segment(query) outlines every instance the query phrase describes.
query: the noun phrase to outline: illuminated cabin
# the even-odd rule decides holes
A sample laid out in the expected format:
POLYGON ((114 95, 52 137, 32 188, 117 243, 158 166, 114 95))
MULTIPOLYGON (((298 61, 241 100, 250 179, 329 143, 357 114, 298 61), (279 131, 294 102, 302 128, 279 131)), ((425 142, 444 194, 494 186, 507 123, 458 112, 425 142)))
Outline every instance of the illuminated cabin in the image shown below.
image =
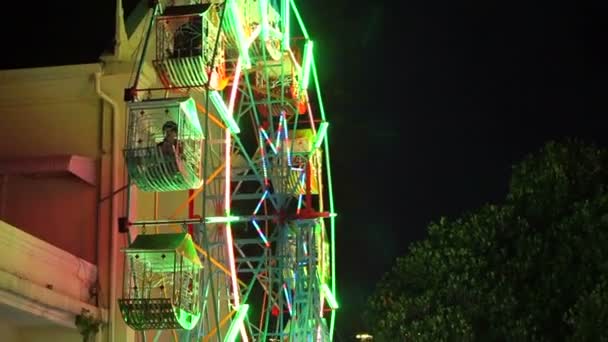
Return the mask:
POLYGON ((295 131, 295 137, 290 137, 292 146, 291 155, 291 166, 288 181, 288 188, 293 195, 302 195, 307 193, 307 181, 306 177, 310 177, 310 194, 319 194, 320 182, 319 175, 321 174, 322 158, 321 150, 317 149, 312 153, 315 136, 312 129, 299 129, 295 131), (310 165, 310 173, 306 170, 308 162, 310 165))
POLYGON ((227 83, 225 79, 225 39, 223 33, 218 34, 220 15, 219 4, 198 4, 166 7, 163 13, 156 17, 156 58, 153 64, 164 86, 168 88, 191 88, 202 90, 207 83, 208 75, 211 74, 210 88, 221 91, 227 83))
POLYGON ((129 117, 127 142, 125 152, 126 162, 130 179, 141 191, 176 191, 199 188, 203 182, 202 175, 202 147, 204 136, 200 123, 194 100, 188 96, 179 98, 159 99, 128 103, 129 117), (169 122, 176 125, 176 133, 173 141, 167 145, 166 133, 163 129, 169 122))
POLYGON ((202 265, 198 256, 190 235, 186 233, 162 234, 139 235, 128 248, 124 250, 126 256, 125 265, 124 288, 123 298, 119 299, 120 310, 125 322, 135 330, 166 329, 180 329, 191 330, 201 317, 200 298, 200 287, 202 265))
POLYGON ((277 166, 270 171, 270 179, 276 191, 289 194, 293 196, 304 195, 307 193, 307 187, 310 186, 310 194, 314 195, 319 194, 320 186, 320 178, 322 163, 322 150, 317 148, 313 151, 315 135, 312 129, 297 129, 294 136, 293 131, 288 131, 289 139, 283 143, 289 145, 288 153, 284 154, 284 161, 277 161, 277 166), (309 183, 306 177, 310 178, 309 183))

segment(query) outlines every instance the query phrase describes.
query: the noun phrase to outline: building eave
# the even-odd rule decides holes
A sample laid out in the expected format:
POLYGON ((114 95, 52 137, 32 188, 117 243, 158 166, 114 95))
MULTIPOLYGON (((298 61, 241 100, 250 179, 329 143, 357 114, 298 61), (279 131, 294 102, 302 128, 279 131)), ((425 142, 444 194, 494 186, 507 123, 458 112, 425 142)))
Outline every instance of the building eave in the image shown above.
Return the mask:
POLYGON ((0 159, 0 174, 5 175, 44 176, 73 176, 95 187, 97 183, 96 161, 90 158, 76 155, 56 155, 54 156, 20 157, 4 158, 0 159))

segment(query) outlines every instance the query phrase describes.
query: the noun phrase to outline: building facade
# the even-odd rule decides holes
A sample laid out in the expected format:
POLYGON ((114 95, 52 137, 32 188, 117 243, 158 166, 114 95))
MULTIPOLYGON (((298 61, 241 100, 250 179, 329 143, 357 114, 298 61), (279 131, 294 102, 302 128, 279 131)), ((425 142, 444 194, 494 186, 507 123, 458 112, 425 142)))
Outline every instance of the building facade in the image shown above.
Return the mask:
MULTIPOLYGON (((132 206, 133 212, 138 211, 140 216, 149 218, 168 214, 158 210, 158 202, 163 201, 168 212, 185 200, 188 193, 176 193, 158 198, 138 196, 135 188, 126 197, 126 173, 123 155, 126 131, 126 108, 123 95, 129 85, 138 44, 144 30, 143 17, 123 19, 122 3, 118 0, 116 15, 116 44, 113 52, 105 54, 96 63, 7 70, 0 71, 0 104, 4 141, 0 146, 0 318, 0 333, 4 342, 47 341, 51 338, 58 341, 83 341, 76 318, 94 325, 99 323, 99 332, 91 338, 97 341, 134 341, 135 335, 124 323, 116 306, 122 290, 122 249, 128 245, 127 235, 118 232, 118 218, 126 215, 127 197, 140 208, 132 206)), ((152 71, 147 62, 144 66, 142 83, 148 82, 144 76, 152 71)))

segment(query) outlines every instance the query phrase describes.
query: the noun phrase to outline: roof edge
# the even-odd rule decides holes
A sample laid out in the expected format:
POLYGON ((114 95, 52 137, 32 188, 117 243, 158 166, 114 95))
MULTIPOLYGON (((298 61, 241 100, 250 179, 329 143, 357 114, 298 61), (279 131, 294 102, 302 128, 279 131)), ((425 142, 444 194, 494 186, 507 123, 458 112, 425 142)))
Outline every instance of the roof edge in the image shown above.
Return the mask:
POLYGON ((96 163, 94 159, 77 155, 54 155, 52 156, 20 157, 4 158, 0 159, 0 174, 5 175, 46 175, 50 176, 63 175, 71 175, 90 185, 97 186, 97 180, 96 163))

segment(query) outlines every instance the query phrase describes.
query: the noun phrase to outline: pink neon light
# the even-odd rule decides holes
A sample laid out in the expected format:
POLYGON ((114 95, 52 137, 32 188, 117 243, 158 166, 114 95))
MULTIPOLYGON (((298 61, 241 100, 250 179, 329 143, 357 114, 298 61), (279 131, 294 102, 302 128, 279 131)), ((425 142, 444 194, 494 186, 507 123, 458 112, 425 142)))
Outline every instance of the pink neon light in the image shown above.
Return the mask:
POLYGON ((308 94, 306 94, 307 106, 308 110, 308 114, 311 127, 313 131, 313 132, 315 136, 317 132, 315 127, 313 115, 308 96, 308 94))
POLYGON ((225 167, 224 171, 225 177, 225 195, 224 202, 225 200, 224 207, 226 216, 230 216, 230 211, 231 207, 230 202, 231 198, 230 193, 231 195, 231 139, 230 130, 226 128, 225 133, 225 167))
POLYGON ((258 211, 260 210, 263 203, 265 199, 268 194, 268 190, 266 190, 263 195, 259 202, 258 203, 253 213, 254 216, 257 215, 258 211))
POLYGON ((266 247, 270 248, 270 244, 267 239, 264 233, 262 232, 260 227, 255 220, 253 220, 251 221, 254 226, 260 237, 263 241, 266 247))
POLYGON ((277 154, 277 150, 272 142, 269 137, 266 131, 261 127, 260 126, 260 131, 265 139, 265 140, 270 146, 274 153, 277 154))
POLYGON ((282 127, 284 111, 282 111, 281 114, 281 116, 279 120, 279 123, 277 131, 276 142, 276 148, 277 152, 280 151, 281 143, 281 139, 282 127))
POLYGON ((233 115, 234 105, 239 82, 242 65, 242 59, 239 57, 237 62, 236 69, 233 81, 233 83, 230 95, 228 110, 228 115, 231 116, 233 115))
MULTIPOLYGON (((230 222, 227 222, 225 226, 226 236, 232 282, 232 287, 234 295, 234 305, 237 309, 239 305, 239 291, 236 274, 234 253, 233 248, 233 241, 230 222)), ((230 217, 230 198, 231 188, 230 169, 231 165, 230 148, 231 139, 230 132, 227 128, 225 131, 226 140, 225 138, 225 151, 226 155, 225 160, 225 197, 224 202, 225 215, 230 217)))
MULTIPOLYGON (((229 263, 230 265, 231 279, 234 307, 239 309, 240 303, 239 289, 237 280, 234 251, 233 246, 233 240, 230 222, 227 222, 225 226, 226 239, 229 263)), ((231 207, 231 134, 228 128, 225 131, 225 190, 224 188, 225 195, 224 202, 225 215, 230 217, 231 207)), ((242 339, 244 342, 248 342, 248 337, 243 323, 241 325, 240 330, 242 339)), ((227 114, 232 117, 232 111, 227 114)))
POLYGON ((288 127, 287 122, 285 117, 285 113, 283 110, 281 117, 281 119, 284 123, 283 127, 285 139, 285 149, 287 153, 287 158, 288 166, 290 167, 292 166, 291 162, 290 147, 288 133, 288 127))

